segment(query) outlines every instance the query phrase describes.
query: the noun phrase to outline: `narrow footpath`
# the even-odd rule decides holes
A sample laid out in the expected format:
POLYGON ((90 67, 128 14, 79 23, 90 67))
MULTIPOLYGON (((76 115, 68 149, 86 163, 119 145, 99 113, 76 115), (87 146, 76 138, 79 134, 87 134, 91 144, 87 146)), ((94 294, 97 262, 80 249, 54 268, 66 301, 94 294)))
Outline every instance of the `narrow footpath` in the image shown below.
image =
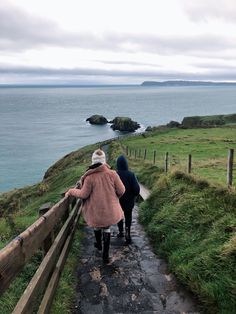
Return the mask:
POLYGON ((77 285, 76 289, 77 293, 76 301, 73 306, 72 313, 89 314, 136 313, 147 314, 155 313, 172 314, 176 313, 189 314, 195 314, 200 313, 197 307, 197 303, 193 296, 182 288, 177 282, 172 274, 168 273, 166 262, 158 257, 154 254, 142 228, 137 221, 137 207, 135 207, 133 216, 132 233, 132 244, 127 246, 124 243, 124 238, 117 238, 117 230, 116 226, 112 226, 110 255, 111 259, 110 264, 104 265, 102 261, 101 253, 96 250, 93 245, 94 241, 93 229, 84 226, 84 237, 80 254, 77 275, 77 285))

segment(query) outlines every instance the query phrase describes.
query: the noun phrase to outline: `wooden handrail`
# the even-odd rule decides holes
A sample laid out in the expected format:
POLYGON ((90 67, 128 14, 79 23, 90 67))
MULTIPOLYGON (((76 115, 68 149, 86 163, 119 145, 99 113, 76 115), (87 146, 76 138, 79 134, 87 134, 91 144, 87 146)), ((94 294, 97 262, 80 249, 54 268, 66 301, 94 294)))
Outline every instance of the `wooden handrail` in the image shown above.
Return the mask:
MULTIPOLYGON (((54 241, 48 251, 26 289, 19 300, 12 314, 19 314, 30 313, 35 300, 45 289, 47 284, 48 285, 40 306, 38 313, 48 313, 50 309, 59 279, 60 274, 64 265, 80 215, 82 201, 78 200, 68 216, 70 205, 75 204, 75 198, 68 197, 64 197, 61 201, 56 204, 17 237, 10 242, 7 246, 0 251, 0 294, 5 291, 13 280, 19 273, 22 268, 36 251, 40 248, 45 240, 55 227, 61 221, 65 221, 54 241), (52 275, 53 268, 54 270, 52 275)), ((149 196, 149 192, 145 187, 141 185, 140 194, 144 200, 149 196)))
POLYGON ((12 313, 17 314, 30 313, 32 308, 33 303, 40 293, 42 289, 48 281, 49 276, 50 276, 52 271, 56 264, 61 251, 67 238, 70 234, 73 229, 71 227, 74 221, 78 215, 79 207, 78 202, 73 209, 65 223, 61 229, 52 245, 27 287, 12 313))
MULTIPOLYGON (((38 311, 38 314, 45 314, 49 313, 53 300, 62 270, 64 266, 66 258, 68 254, 73 238, 81 213, 81 206, 73 222, 73 225, 70 233, 66 240, 57 263, 54 269, 54 271, 49 282, 43 298, 38 311)), ((79 206, 81 203, 78 202, 76 206, 79 206)))
POLYGON ((0 295, 6 290, 12 281, 30 258, 40 247, 44 240, 53 229, 57 223, 61 220, 63 216, 69 208, 69 198, 65 197, 51 208, 49 211, 42 216, 29 227, 18 236, 14 239, 5 247, 0 251, 0 295))

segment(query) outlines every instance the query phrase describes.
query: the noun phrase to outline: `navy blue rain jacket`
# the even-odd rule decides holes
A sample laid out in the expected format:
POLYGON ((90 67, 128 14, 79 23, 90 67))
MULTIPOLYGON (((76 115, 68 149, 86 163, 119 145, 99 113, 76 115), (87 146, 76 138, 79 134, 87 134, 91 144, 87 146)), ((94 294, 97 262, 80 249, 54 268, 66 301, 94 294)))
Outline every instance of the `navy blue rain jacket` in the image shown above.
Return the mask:
POLYGON ((120 204, 123 210, 131 210, 134 206, 135 196, 138 196, 140 192, 140 187, 136 177, 134 173, 128 170, 128 163, 126 159, 123 155, 122 155, 118 157, 116 166, 117 168, 117 172, 119 176, 125 187, 125 192, 121 198, 120 199, 120 204))

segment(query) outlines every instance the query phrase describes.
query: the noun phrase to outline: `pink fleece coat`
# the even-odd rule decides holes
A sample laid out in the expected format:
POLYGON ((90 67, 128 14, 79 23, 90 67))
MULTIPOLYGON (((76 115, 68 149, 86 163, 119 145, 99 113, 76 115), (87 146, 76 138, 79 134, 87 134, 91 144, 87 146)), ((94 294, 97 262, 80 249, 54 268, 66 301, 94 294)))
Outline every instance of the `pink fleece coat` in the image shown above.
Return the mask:
POLYGON ((89 226, 94 227, 104 227, 112 225, 117 223, 124 218, 122 209, 119 202, 119 198, 124 194, 125 188, 117 173, 109 168, 108 164, 104 164, 96 168, 88 170, 82 178, 81 177, 82 187, 79 189, 69 189, 68 194, 85 200, 82 207, 82 213, 85 220, 89 226))

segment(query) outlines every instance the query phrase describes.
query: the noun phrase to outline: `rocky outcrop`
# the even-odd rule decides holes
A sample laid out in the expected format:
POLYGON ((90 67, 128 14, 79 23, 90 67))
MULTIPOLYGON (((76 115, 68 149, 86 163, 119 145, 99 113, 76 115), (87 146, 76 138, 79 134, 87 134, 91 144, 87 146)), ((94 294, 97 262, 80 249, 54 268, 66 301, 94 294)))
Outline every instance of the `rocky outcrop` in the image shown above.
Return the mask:
POLYGON ((111 127, 113 130, 117 130, 127 132, 133 132, 137 130, 141 126, 136 122, 131 119, 132 118, 126 117, 116 117, 109 123, 112 123, 111 127))
POLYGON ((103 125, 108 123, 108 121, 104 116, 100 115, 92 115, 92 116, 86 119, 86 122, 87 120, 90 124, 99 125, 103 125))
POLYGON ((168 129, 167 125, 160 125, 158 126, 149 126, 144 130, 147 132, 162 131, 168 129))
POLYGON ((232 114, 228 115, 223 115, 203 116, 199 116, 185 117, 182 122, 181 126, 184 128, 204 128, 222 126, 220 125, 235 124, 236 122, 236 114, 232 114))
POLYGON ((168 122, 166 126, 170 128, 178 128, 180 125, 180 123, 176 121, 170 121, 169 124, 168 122))
POLYGON ((165 125, 153 126, 148 126, 145 130, 145 131, 150 132, 156 131, 158 130, 162 130, 170 128, 177 128, 181 127, 181 124, 179 122, 175 121, 171 121, 165 125))
POLYGON ((236 125, 236 114, 229 114, 227 115, 223 115, 201 116, 196 116, 184 117, 182 123, 180 123, 176 121, 170 121, 170 122, 163 126, 162 125, 158 126, 148 126, 145 131, 151 132, 152 131, 156 131, 165 128, 186 128, 184 129, 191 128, 209 128, 218 127, 224 125, 236 125))

